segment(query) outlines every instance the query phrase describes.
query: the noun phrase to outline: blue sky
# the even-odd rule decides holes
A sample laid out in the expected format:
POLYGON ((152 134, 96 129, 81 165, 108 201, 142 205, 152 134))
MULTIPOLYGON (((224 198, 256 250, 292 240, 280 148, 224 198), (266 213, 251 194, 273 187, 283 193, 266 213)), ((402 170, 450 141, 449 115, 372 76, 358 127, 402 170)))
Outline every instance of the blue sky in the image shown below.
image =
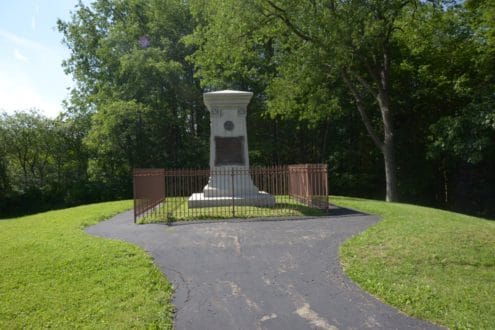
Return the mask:
POLYGON ((72 79, 64 73, 61 66, 62 60, 68 58, 70 51, 61 43, 62 35, 56 30, 56 23, 57 17, 67 21, 70 17, 70 12, 74 10, 77 0, 0 0, 0 112, 12 113, 16 110, 27 110, 31 108, 36 108, 49 117, 55 117, 62 109, 61 103, 68 95, 68 88, 73 85, 72 79))

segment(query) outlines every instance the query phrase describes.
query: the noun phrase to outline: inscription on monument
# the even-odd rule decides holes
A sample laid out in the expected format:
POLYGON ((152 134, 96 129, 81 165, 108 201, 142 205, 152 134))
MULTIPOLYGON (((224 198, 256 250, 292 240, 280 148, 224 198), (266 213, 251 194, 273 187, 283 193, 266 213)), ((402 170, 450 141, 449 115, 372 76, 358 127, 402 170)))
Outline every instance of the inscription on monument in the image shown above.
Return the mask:
POLYGON ((244 152, 244 136, 234 137, 223 137, 215 136, 215 166, 240 165, 245 165, 244 152))

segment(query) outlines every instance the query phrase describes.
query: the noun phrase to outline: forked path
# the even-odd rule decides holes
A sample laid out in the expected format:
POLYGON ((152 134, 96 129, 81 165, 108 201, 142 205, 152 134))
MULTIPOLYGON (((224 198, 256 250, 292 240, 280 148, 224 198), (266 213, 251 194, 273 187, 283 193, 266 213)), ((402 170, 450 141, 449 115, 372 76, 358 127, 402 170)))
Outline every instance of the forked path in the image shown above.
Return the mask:
POLYGON ((133 225, 132 212, 127 212, 87 229, 89 233, 99 236, 120 239, 137 244, 149 252, 175 288, 174 304, 176 308, 175 329, 411 329, 435 329, 430 323, 411 318, 382 303, 361 290, 344 275, 339 262, 339 247, 347 238, 364 230, 378 221, 377 217, 338 210, 335 215, 323 218, 306 219, 214 222, 172 225, 133 225))

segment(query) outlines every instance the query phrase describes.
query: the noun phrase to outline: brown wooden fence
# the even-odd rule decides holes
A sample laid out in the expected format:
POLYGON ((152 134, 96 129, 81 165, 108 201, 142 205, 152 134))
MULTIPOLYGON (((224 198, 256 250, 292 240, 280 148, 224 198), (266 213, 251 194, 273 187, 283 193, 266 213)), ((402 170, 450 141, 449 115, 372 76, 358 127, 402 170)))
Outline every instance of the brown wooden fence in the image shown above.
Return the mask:
POLYGON ((213 171, 206 169, 135 169, 133 178, 134 192, 134 222, 153 222, 196 219, 247 217, 287 216, 304 215, 316 215, 323 214, 328 208, 328 189, 327 168, 326 164, 304 164, 300 165, 262 167, 253 167, 248 170, 236 168, 231 168, 213 171), (219 191, 224 191, 221 195, 205 197, 201 193, 207 184, 211 183, 212 177, 223 177, 222 181, 225 187, 217 187, 219 191), (246 196, 242 195, 243 187, 237 187, 246 183, 253 184, 263 193, 246 196), (190 200, 191 194, 196 194, 201 199, 208 200, 204 207, 194 207, 190 200), (264 201, 256 200, 264 197, 264 201))

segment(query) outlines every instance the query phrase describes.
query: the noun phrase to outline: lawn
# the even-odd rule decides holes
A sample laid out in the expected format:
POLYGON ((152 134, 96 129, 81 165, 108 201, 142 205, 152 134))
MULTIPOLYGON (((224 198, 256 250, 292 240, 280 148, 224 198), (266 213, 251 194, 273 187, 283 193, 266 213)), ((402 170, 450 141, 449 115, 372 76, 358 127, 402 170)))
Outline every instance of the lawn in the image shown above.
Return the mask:
POLYGON ((90 205, 55 211, 19 218, 0 221, 0 329, 41 328, 172 328, 172 320, 173 308, 171 304, 172 288, 145 251, 133 245, 119 241, 94 237, 84 232, 83 228, 131 208, 131 201, 123 201, 90 205))
MULTIPOLYGON (((0 329, 23 328, 172 328, 171 286, 143 250, 133 245, 119 241, 97 238, 84 233, 83 228, 130 208, 131 201, 123 201, 90 205, 0 221, 0 329)), ((346 273, 365 290, 410 315, 455 329, 493 329, 495 316, 495 222, 444 211, 410 205, 339 197, 331 197, 332 203, 382 216, 383 220, 373 227, 345 242, 341 249, 341 260, 346 273)), ((289 210, 298 210, 302 215, 311 211, 294 206, 289 210)), ((216 215, 220 208, 212 208, 206 216, 216 215)))
POLYGON ((147 215, 138 220, 139 224, 150 223, 185 221, 203 219, 219 219, 242 218, 277 217, 312 216, 320 216, 324 215, 324 211, 315 208, 311 208, 297 201, 293 198, 288 196, 281 195, 276 197, 276 205, 271 207, 251 206, 235 206, 234 211, 232 206, 214 207, 192 208, 188 208, 188 197, 168 197, 165 202, 157 207, 147 215))
POLYGON ((445 211, 411 205, 338 197, 332 197, 330 202, 380 216, 384 219, 374 226, 344 243, 340 250, 342 263, 346 273, 365 290, 391 305, 395 306, 407 314, 455 329, 495 329, 495 222, 445 211))

